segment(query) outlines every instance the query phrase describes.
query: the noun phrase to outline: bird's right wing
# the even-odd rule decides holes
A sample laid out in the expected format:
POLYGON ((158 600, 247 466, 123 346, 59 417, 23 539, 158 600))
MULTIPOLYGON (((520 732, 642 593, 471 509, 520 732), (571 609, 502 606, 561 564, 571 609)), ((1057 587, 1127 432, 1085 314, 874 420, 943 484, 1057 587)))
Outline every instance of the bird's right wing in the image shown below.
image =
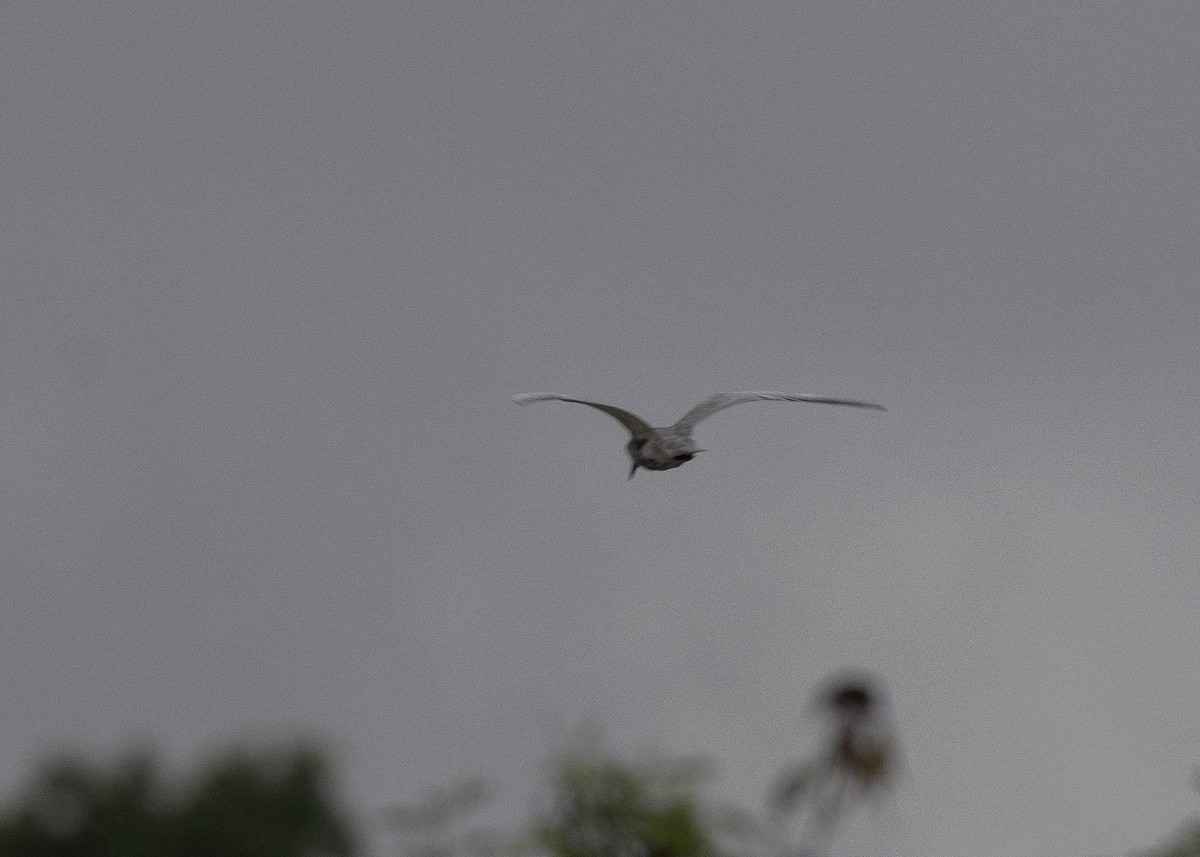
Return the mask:
POLYGON ((782 401, 820 403, 886 410, 883 406, 863 401, 825 396, 761 391, 753 392, 747 391, 715 394, 689 410, 672 428, 689 432, 695 424, 719 411, 737 404, 758 401, 782 401))
POLYGON ((615 418, 633 435, 643 434, 652 431, 652 427, 640 418, 633 414, 614 406, 583 400, 576 399, 553 393, 526 393, 514 396, 513 400, 518 404, 523 405, 539 401, 557 400, 586 405, 602 411, 615 418))

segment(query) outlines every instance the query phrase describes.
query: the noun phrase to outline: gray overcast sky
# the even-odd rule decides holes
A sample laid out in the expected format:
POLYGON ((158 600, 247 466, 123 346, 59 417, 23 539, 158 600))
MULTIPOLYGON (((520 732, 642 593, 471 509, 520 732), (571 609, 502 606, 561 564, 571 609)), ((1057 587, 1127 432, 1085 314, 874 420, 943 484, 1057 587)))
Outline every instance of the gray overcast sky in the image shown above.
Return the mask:
POLYGON ((614 744, 708 753, 721 764, 720 793, 755 807, 781 761, 811 751, 810 692, 837 667, 867 668, 889 685, 906 753, 905 777, 881 840, 900 853, 946 857, 1116 854, 1152 843, 1198 808, 1187 774, 1200 760, 1197 392, 1200 316, 1200 8, 1194 2, 428 3, 239 3, 6 3, 0 14, 0 553, 0 767, 5 795, 47 750, 64 743, 105 751, 148 737, 184 755, 237 735, 308 729, 335 741, 360 808, 406 799, 456 772, 484 772, 524 800, 541 757, 588 714, 607 724, 614 744), (544 388, 623 405, 662 425, 714 390, 766 388, 880 400, 889 413, 777 403, 740 406, 699 427, 704 454, 682 469, 625 480, 624 431, 604 414, 556 402, 516 408, 510 394, 544 388))

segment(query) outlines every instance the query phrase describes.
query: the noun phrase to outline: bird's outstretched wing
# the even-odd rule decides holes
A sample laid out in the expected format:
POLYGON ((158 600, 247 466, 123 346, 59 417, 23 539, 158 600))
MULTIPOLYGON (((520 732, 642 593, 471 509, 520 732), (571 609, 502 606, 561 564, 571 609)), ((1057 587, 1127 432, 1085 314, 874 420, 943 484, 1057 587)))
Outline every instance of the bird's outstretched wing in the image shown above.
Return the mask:
POLYGON ((777 392, 760 391, 756 392, 736 392, 715 394, 689 410, 672 428, 688 432, 695 424, 725 408, 738 404, 756 401, 779 401, 819 403, 860 407, 881 410, 886 410, 883 406, 863 401, 816 395, 796 394, 788 394, 777 392))
POLYGON ((602 411, 615 418, 633 435, 643 434, 652 431, 652 427, 642 419, 633 414, 614 406, 572 398, 553 393, 527 393, 514 396, 513 400, 518 404, 523 405, 539 401, 556 400, 587 405, 602 411))

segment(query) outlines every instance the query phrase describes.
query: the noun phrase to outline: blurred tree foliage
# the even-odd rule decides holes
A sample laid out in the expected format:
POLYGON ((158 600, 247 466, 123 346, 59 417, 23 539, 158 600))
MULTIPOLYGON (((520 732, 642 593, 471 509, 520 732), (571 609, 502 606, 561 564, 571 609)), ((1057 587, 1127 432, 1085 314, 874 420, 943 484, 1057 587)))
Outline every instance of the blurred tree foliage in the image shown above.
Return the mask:
POLYGON ((486 803, 487 793, 480 781, 470 780, 433 791, 417 803, 387 810, 389 824, 399 837, 398 857, 564 857, 722 857, 733 854, 744 857, 763 852, 759 825, 746 814, 711 804, 702 793, 711 766, 701 760, 648 755, 632 761, 605 752, 602 740, 592 735, 552 762, 546 790, 527 825, 506 832, 471 823, 471 817, 486 803))
POLYGON ((498 857, 502 855, 522 853, 520 839, 484 826, 470 824, 471 817, 486 805, 491 796, 481 779, 468 779, 429 791, 418 803, 392 807, 384 811, 385 818, 398 843, 396 853, 405 857, 498 857))
MULTIPOLYGON (((1135 857, 1200 857, 1200 821, 1194 820, 1184 826, 1165 844, 1138 853, 1135 857)), ((1193 784, 1200 792, 1200 767, 1193 772, 1193 784)))
POLYGON ((536 824, 538 841, 555 857, 706 857, 717 854, 713 838, 694 800, 686 770, 662 766, 623 764, 613 759, 565 759, 557 773, 553 809, 536 824))
POLYGON ((733 810, 713 807, 703 798, 702 787, 711 770, 704 760, 651 756, 634 761, 617 758, 598 750, 570 752, 559 760, 553 770, 551 807, 533 821, 532 833, 536 852, 554 857, 715 857, 727 853, 726 844, 735 839, 747 846, 760 832, 749 816, 733 810))
POLYGON ((357 853, 348 817, 334 801, 328 767, 323 754, 313 747, 303 746, 290 749, 258 752, 235 750, 208 763, 189 781, 168 781, 153 755, 140 751, 105 769, 71 756, 48 763, 17 803, 0 811, 0 855, 7 857, 348 857, 357 853))
POLYGON ((1165 845, 1140 853, 1137 857, 1200 857, 1200 823, 1193 822, 1176 835, 1170 842, 1165 845))
MULTIPOLYGON (((192 777, 168 777, 153 754, 136 753, 105 767, 73 757, 60 758, 43 767, 23 794, 9 806, 0 808, 0 857, 355 857, 364 853, 336 796, 325 755, 316 747, 302 746, 264 751, 235 750, 207 761, 192 777)), ((714 805, 703 795, 710 768, 703 760, 644 755, 631 760, 612 755, 599 746, 567 752, 553 764, 543 805, 526 823, 505 830, 471 824, 471 820, 490 797, 481 780, 467 780, 432 792, 418 803, 386 810, 385 817, 397 839, 394 852, 399 857, 716 857, 820 853, 822 849, 792 847, 751 814, 714 805)), ((1200 822, 1191 822, 1164 844, 1139 853, 1133 857, 1200 857, 1200 822)))

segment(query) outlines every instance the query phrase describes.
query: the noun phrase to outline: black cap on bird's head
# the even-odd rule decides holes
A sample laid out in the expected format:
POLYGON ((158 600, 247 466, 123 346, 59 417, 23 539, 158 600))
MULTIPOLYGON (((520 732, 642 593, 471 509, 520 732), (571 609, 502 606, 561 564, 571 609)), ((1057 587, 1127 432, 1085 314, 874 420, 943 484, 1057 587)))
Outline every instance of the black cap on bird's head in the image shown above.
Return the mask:
POLYGON ((886 705, 885 693, 881 685, 866 675, 855 673, 847 673, 836 677, 827 683, 817 696, 816 705, 837 720, 861 720, 870 718, 882 707, 886 705))

